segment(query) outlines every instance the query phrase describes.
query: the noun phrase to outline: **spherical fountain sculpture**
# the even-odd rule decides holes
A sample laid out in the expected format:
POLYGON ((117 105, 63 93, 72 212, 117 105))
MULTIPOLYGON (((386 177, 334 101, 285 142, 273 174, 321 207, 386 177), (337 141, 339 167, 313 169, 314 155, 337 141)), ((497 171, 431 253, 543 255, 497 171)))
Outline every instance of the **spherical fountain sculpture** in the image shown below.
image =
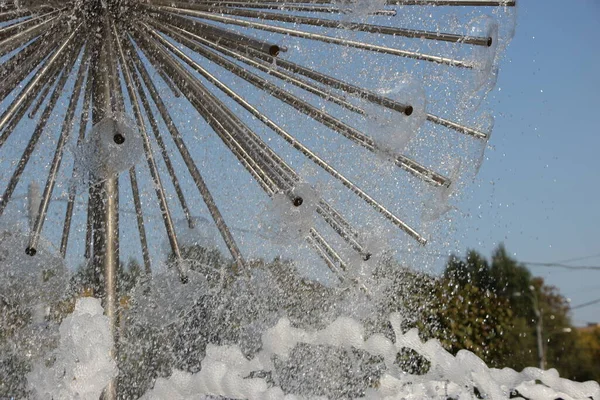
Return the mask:
MULTIPOLYGON (((512 36, 511 14, 515 1, 460 0, 278 1, 55 0, 2 3, 0 11, 0 76, 0 160, 8 172, 1 177, 0 218, 17 203, 14 199, 43 171, 45 183, 22 254, 38 258, 42 240, 54 242, 62 258, 84 256, 92 267, 111 338, 116 336, 119 302, 117 291, 121 254, 140 254, 148 277, 165 238, 181 288, 174 291, 198 291, 197 280, 183 251, 176 217, 181 217, 189 229, 197 229, 199 208, 210 218, 216 239, 229 254, 231 274, 255 282, 250 259, 258 244, 235 226, 258 226, 267 237, 268 256, 293 247, 293 257, 319 259, 345 287, 357 287, 371 297, 373 289, 364 285, 365 264, 376 262, 382 247, 368 232, 385 221, 419 246, 425 246, 429 238, 414 226, 438 218, 448 207, 442 201, 415 217, 410 215, 420 201, 397 197, 432 187, 439 198, 447 198, 457 179, 457 154, 485 148, 491 129, 488 115, 479 111, 480 102, 495 84, 499 56, 512 36)), ((240 377, 256 370, 274 368, 267 356, 276 354, 285 358, 292 346, 302 341, 318 345, 353 346, 384 358, 393 344, 382 336, 365 343, 352 321, 341 319, 327 333, 294 331, 284 319, 262 336, 264 348, 248 366, 236 348, 206 348, 206 363, 224 366, 228 373, 217 377, 213 368, 203 368, 198 383, 188 396, 220 395, 238 398, 280 398, 284 391, 267 389, 264 378, 248 385, 240 377), (218 381, 227 375, 231 385, 218 381)), ((439 361, 446 355, 411 339, 413 348, 439 361)), ((78 308, 73 316, 97 314, 98 308, 90 304, 78 308)), ((118 397, 114 378, 105 390, 105 399, 118 397)), ((406 340, 396 326, 396 345, 406 340)))

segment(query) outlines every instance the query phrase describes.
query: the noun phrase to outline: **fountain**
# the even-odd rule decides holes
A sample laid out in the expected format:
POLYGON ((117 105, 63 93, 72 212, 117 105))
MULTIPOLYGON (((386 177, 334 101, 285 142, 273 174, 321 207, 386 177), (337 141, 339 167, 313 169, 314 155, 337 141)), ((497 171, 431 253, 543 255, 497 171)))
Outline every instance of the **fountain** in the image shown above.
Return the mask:
POLYGON ((566 382, 552 370, 492 370, 466 350, 452 357, 436 340, 423 341, 416 330, 405 330, 413 305, 407 302, 397 310, 388 309, 387 299, 409 273, 390 256, 390 247, 407 249, 406 262, 424 261, 422 248, 441 243, 440 217, 453 208, 449 200, 479 168, 494 120, 480 105, 496 82, 500 57, 513 35, 515 1, 459 0, 285 1, 56 0, 0 3, 1 104, 0 129, 2 270, 3 306, 28 324, 11 324, 10 348, 18 361, 26 353, 30 367, 18 389, 38 398, 191 398, 289 399, 300 398, 506 398, 516 394, 526 397, 600 398, 598 384, 566 382), (68 265, 83 265, 78 294, 65 290, 68 265), (409 373, 398 364, 398 353, 420 366, 420 373, 409 373), (22 227, 19 198, 28 198, 30 226, 22 227), (31 291, 41 282, 49 287, 50 299, 31 291), (45 187, 41 195, 34 190, 39 179, 45 187))

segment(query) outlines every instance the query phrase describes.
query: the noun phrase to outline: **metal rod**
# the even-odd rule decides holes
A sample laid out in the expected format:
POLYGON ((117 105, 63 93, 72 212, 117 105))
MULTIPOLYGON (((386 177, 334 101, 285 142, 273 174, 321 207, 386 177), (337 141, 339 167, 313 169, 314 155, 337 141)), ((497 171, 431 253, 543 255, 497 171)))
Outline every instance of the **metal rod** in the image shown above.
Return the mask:
MULTIPOLYGON (((118 310, 117 276, 120 262, 119 257, 119 193, 118 176, 93 176, 89 177, 92 184, 89 191, 89 207, 88 211, 92 211, 93 263, 98 283, 103 282, 103 299, 105 314, 108 318, 111 336, 114 340, 115 346, 111 350, 111 356, 116 359, 117 318, 118 310)), ((111 64, 116 60, 111 60, 112 46, 111 33, 107 11, 105 10, 98 23, 99 30, 95 38, 94 51, 97 57, 93 65, 92 122, 94 127, 105 118, 113 114, 113 100, 110 94, 117 94, 111 91, 111 64)), ((107 400, 115 400, 117 395, 116 379, 112 379, 104 390, 103 398, 107 400)))
MULTIPOLYGON (((281 52, 287 51, 287 48, 271 43, 256 39, 251 36, 245 35, 226 29, 186 18, 191 24, 190 26, 193 32, 202 36, 212 37, 228 43, 240 43, 246 48, 251 48, 261 52, 272 56, 276 56, 281 52)), ((181 18, 182 17, 171 14, 168 14, 181 18)), ((204 7, 200 5, 196 5, 199 7, 204 7)))
MULTIPOLYGON (((310 159, 322 167, 333 176, 339 179, 348 187, 356 193, 368 203, 373 206, 389 218, 392 214, 382 206, 340 174, 296 140, 289 134, 261 113, 236 93, 198 65, 192 62, 191 66, 199 72, 208 80, 229 96, 282 137, 298 150, 310 159)), ((343 227, 337 224, 341 217, 339 214, 332 216, 322 209, 321 214, 326 216, 325 220, 365 258, 370 258, 370 256, 359 243, 346 233, 343 227)), ((400 221, 396 216, 390 219, 394 222, 400 221)), ((421 242, 425 239, 419 236, 417 239, 421 242)), ((297 182, 299 178, 294 176, 294 180, 297 182)), ((406 228, 405 224, 400 227, 406 228)), ((349 229, 351 227, 347 226, 344 228, 349 229)), ((188 63, 192 60, 186 59, 188 63)), ((413 231, 408 231, 412 235, 413 231)))
POLYGON ((450 120, 428 113, 426 115, 427 120, 434 123, 448 128, 456 131, 462 133, 472 136, 478 139, 487 140, 489 139, 489 135, 483 132, 473 128, 468 127, 450 120))
MULTIPOLYGON (((502 6, 511 7, 516 5, 516 0, 387 0, 386 5, 407 5, 430 6, 489 6, 498 7, 502 6)), ((307 3, 312 4, 339 4, 334 0, 260 0, 259 3, 288 4, 303 4, 307 3)), ((154 2, 157 0, 152 0, 150 1, 154 2)))
MULTIPOLYGON (((245 147, 247 153, 262 164, 261 168, 267 170, 272 173, 269 177, 276 183, 278 188, 286 190, 294 186, 298 179, 294 171, 265 143, 251 130, 243 124, 231 110, 213 96, 203 92, 202 98, 210 98, 211 102, 217 110, 220 115, 220 119, 231 127, 231 132, 236 132, 236 140, 240 141, 245 147)), ((196 64, 192 63, 193 68, 199 68, 207 74, 206 77, 211 77, 213 82, 221 83, 196 64)))
MULTIPOLYGON (((319 72, 284 59, 280 58, 276 60, 267 55, 249 50, 247 53, 253 57, 262 60, 268 64, 275 65, 280 68, 305 76, 319 83, 324 84, 334 89, 357 95, 373 103, 398 112, 405 112, 406 105, 376 93, 319 72)), ((487 139, 488 135, 476 129, 427 113, 427 118, 429 121, 472 136, 481 139, 487 139)), ((437 182, 444 186, 449 186, 442 182, 437 182)))
MULTIPOLYGON (((60 38, 47 35, 49 37, 37 39, 31 46, 32 50, 30 51, 28 46, 22 51, 13 57, 3 65, 0 74, 4 77, 0 84, 0 100, 4 100, 6 96, 19 87, 29 74, 37 68, 39 69, 48 63, 49 56, 56 47, 53 39, 59 42, 60 38), (52 39, 47 44, 42 41, 45 39, 52 39)), ((54 67, 53 70, 58 69, 58 67, 54 67)))
POLYGON ((315 250, 320 257, 326 264, 328 267, 336 276, 343 283, 343 278, 338 271, 334 261, 328 256, 326 252, 316 241, 312 236, 307 236, 305 239, 310 246, 315 250))
POLYGON ((61 165, 64 147, 71 134, 73 127, 72 123, 75 115, 75 111, 78 103, 85 75, 85 70, 86 66, 85 62, 89 48, 87 47, 82 57, 73 90, 63 122, 60 135, 58 139, 54 156, 48 173, 48 177, 46 183, 40 204, 33 227, 30 234, 29 244, 26 250, 27 254, 32 256, 36 254, 39 239, 46 217, 47 212, 59 169, 61 165))
MULTIPOLYGON (((221 56, 181 35, 169 27, 162 25, 159 28, 155 21, 151 21, 154 26, 177 38, 177 40, 205 57, 237 75, 282 101, 288 104, 331 129, 341 134, 349 139, 371 151, 376 151, 377 147, 373 139, 318 108, 280 88, 265 79, 260 77, 229 61, 221 56)), ((444 177, 405 156, 397 156, 395 161, 398 166, 413 174, 423 180, 430 183, 448 185, 448 180, 444 177)), ((203 75, 203 69, 180 50, 166 40, 152 28, 148 27, 148 30, 154 38, 171 51, 187 62, 190 66, 203 75)), ((410 106, 405 106, 405 112, 409 111, 410 106)))
POLYGON ((346 263, 343 260, 339 255, 327 241, 323 237, 315 228, 310 229, 310 234, 320 246, 324 248, 328 255, 336 261, 338 266, 341 270, 346 271, 347 267, 346 263))
POLYGON ((19 18, 20 18, 32 15, 35 11, 32 9, 22 9, 20 10, 16 10, 6 11, 0 12, 0 22, 4 22, 19 18))
MULTIPOLYGON (((344 124, 333 117, 299 98, 289 93, 261 77, 252 73, 182 35, 173 29, 164 25, 160 27, 155 21, 150 21, 155 27, 174 37, 183 44, 210 60, 256 86, 282 101, 290 105, 314 119, 335 130, 362 143, 367 143, 371 142, 369 138, 363 134, 344 124)), ((181 51, 174 46, 157 33, 155 29, 149 29, 150 33, 163 45, 183 59, 192 67, 199 65, 194 62, 181 51)), ((406 106, 407 111, 410 107, 406 106)))
MULTIPOLYGON (((412 112, 412 107, 407 104, 403 104, 394 100, 386 98, 378 94, 321 73, 317 71, 302 66, 281 58, 277 58, 249 49, 245 50, 247 54, 255 59, 246 57, 242 54, 233 52, 216 43, 212 43, 206 39, 185 30, 180 27, 170 26, 177 32, 188 37, 188 38, 211 47, 227 55, 235 58, 249 65, 259 68, 261 64, 258 63, 256 59, 262 60, 267 65, 271 65, 271 69, 276 66, 285 70, 303 75, 315 81, 326 85, 336 89, 342 90, 347 93, 359 95, 376 104, 381 105, 402 113, 412 112)), ((177 22, 187 27, 183 18, 180 17, 177 22)))
POLYGON ((8 75, 13 73, 17 68, 21 69, 25 61, 34 55, 40 55, 40 50, 45 43, 47 49, 51 48, 49 44, 45 41, 39 37, 31 41, 29 45, 24 47, 18 52, 14 55, 8 60, 4 62, 0 66, 0 76, 3 76, 5 80, 8 75))
MULTIPOLYGON (((231 1, 217 2, 213 0, 202 0, 197 2, 203 4, 217 5, 229 7, 255 8, 262 9, 270 9, 286 11, 307 12, 318 13, 335 14, 342 13, 345 11, 337 7, 300 4, 294 5, 294 4, 259 2, 237 1, 231 1)), ((396 16, 397 12, 395 10, 381 9, 369 13, 370 15, 389 16, 396 16)), ((157 4, 156 0, 151 3, 157 4)))
MULTIPOLYGON (((24 63, 22 71, 14 71, 13 73, 0 83, 0 99, 3 100, 16 89, 21 87, 23 80, 26 76, 23 76, 25 72, 30 72, 37 69, 36 73, 43 69, 45 65, 47 65, 49 58, 42 60, 36 57, 28 60, 24 63)), ((41 79, 40 87, 46 85, 56 74, 60 69, 60 65, 54 65, 46 76, 41 79)), ((21 103, 16 107, 19 109, 26 103, 28 107, 35 99, 35 93, 30 101, 26 101, 25 103, 21 103)), ((13 99, 24 93, 23 91, 14 94, 13 99)), ((8 120, 14 119, 15 114, 10 115, 8 120)))
MULTIPOLYGON (((145 272, 148 277, 151 275, 151 263, 143 215, 135 165, 129 169, 129 175, 138 229, 138 235, 139 235, 145 272)), ((116 112, 121 113, 125 112, 125 104, 118 73, 118 58, 114 51, 114 46, 118 47, 117 36, 113 34, 111 40, 109 49, 111 62, 110 67, 111 74, 110 75, 111 92, 115 94, 112 99, 114 106, 116 112)))
POLYGON ((163 60, 169 63, 182 77, 180 88, 193 105, 205 119, 221 139, 269 196, 282 190, 281 176, 276 172, 272 170, 272 165, 266 164, 261 153, 250 147, 245 142, 239 135, 243 125, 237 121, 235 116, 225 113, 221 103, 191 75, 185 70, 161 48, 156 46, 156 50, 164 56, 163 60))
MULTIPOLYGON (((78 148, 84 141, 90 113, 91 95, 92 97, 93 66, 90 66, 93 58, 91 56, 86 60, 81 61, 88 63, 87 78, 85 82, 84 97, 79 125, 79 132, 77 140, 78 148)), ((69 193, 61 241, 60 252, 62 257, 65 258, 67 249, 74 208, 75 196, 75 188, 71 186, 69 193)), ((85 254, 85 258, 90 258, 91 232, 91 213, 88 209, 87 218, 88 222, 86 231, 85 254)), ((74 180, 76 172, 74 164, 73 166, 72 176, 71 180, 74 180)), ((89 40, 85 46, 92 46, 89 40)))
MULTIPOLYGON (((156 28, 165 32, 196 52, 200 53, 201 55, 251 83, 258 88, 263 90, 327 126, 341 133, 345 132, 347 136, 350 136, 362 143, 368 143, 373 146, 372 140, 365 135, 344 124, 333 117, 299 98, 289 93, 268 81, 231 62, 196 42, 189 39, 169 26, 160 26, 154 21, 150 21, 156 28)), ((186 60, 192 60, 181 51, 167 41, 153 29, 149 30, 158 41, 180 57, 186 57, 186 60)), ((251 64, 257 64, 251 60, 223 48, 220 48, 225 54, 233 56, 240 60, 244 60, 251 64)), ((408 113, 412 112, 412 106, 404 105, 404 112, 408 113)), ((199 41, 201 38, 188 32, 188 35, 192 36, 199 41)), ((193 62, 189 65, 199 65, 193 62)))
POLYGON ((316 210, 319 215, 328 223, 337 234, 341 237, 357 252, 358 252, 365 261, 371 259, 371 253, 366 250, 362 243, 360 243, 356 230, 330 205, 326 201, 321 200, 316 210))
MULTIPOLYGON (((314 162, 340 181, 347 187, 389 219, 400 228, 422 244, 426 244, 426 239, 416 231, 390 212, 376 201, 311 151, 303 145, 292 136, 251 105, 240 96, 212 75, 159 35, 154 34, 154 37, 158 39, 163 45, 183 60, 195 70, 242 106, 270 128, 282 137, 298 150, 314 162)), ((405 159, 402 163, 413 168, 417 167, 412 164, 412 160, 405 159)), ((423 171, 418 171, 418 173, 423 173, 423 171)))
POLYGON ((33 119, 46 98, 52 86, 58 78, 58 74, 59 70, 57 70, 53 75, 48 77, 48 81, 44 83, 44 85, 41 89, 37 99, 33 104, 28 114, 29 119, 33 119))
MULTIPOLYGON (((357 94, 376 104, 401 112, 406 113, 408 108, 412 113, 412 108, 380 95, 309 69, 282 59, 275 59, 266 55, 248 49, 246 50, 256 57, 266 58, 271 66, 274 64, 304 75, 319 82, 324 83, 336 89, 340 89, 350 93, 357 94)), ((219 51, 225 54, 280 78, 284 79, 271 69, 243 55, 230 50, 177 27, 170 27, 178 33, 219 51)), ((446 186, 450 184, 448 179, 404 157, 399 157, 396 161, 399 166, 404 166, 409 171, 424 178, 431 183, 446 186)), ((487 139, 488 135, 480 131, 428 113, 426 118, 432 122, 463 133, 482 139, 487 139)), ((285 80, 310 91, 310 87, 289 79, 285 80)), ((356 108, 352 106, 348 107, 342 103, 337 103, 356 112, 356 108)), ((325 97, 325 93, 312 91, 312 93, 325 97)), ((197 46, 191 45, 194 50, 198 50, 197 46)), ((164 30, 168 28, 163 26, 164 30)))
POLYGON ((171 117, 147 71, 132 45, 129 49, 129 55, 133 60, 137 68, 138 73, 148 90, 180 153, 213 219, 235 262, 236 270, 241 271, 246 270, 243 257, 212 196, 184 141, 182 136, 171 117))
MULTIPOLYGON (((78 29, 75 29, 64 42, 56 51, 48 61, 45 66, 38 71, 19 95, 2 115, 0 118, 0 129, 2 129, 14 115, 20 107, 33 98, 38 88, 42 86, 55 65, 59 65, 59 61, 63 56, 65 51, 76 36, 78 29)), ((0 140, 0 147, 4 141, 0 140)))
POLYGON ((135 167, 133 167, 129 170, 130 180, 135 210, 141 247, 146 276, 151 276, 151 263, 144 221, 137 180, 135 167))
MULTIPOLYGON (((190 229, 194 229, 194 223, 186 200, 173 166, 159 128, 157 122, 156 118, 153 112, 136 74, 132 72, 132 77, 136 87, 143 108, 147 116, 154 135, 161 152, 161 154, 175 190, 189 227, 190 229)), ((133 65, 131 65, 129 70, 134 71, 135 69, 133 65)))
POLYGON ((516 0, 442 0, 387 0, 385 4, 392 5, 406 5, 429 6, 475 6, 504 7, 512 7, 516 6, 516 0))
POLYGON ((16 49, 55 25, 62 17, 62 15, 58 15, 45 20, 44 20, 38 24, 30 27, 0 41, 0 56, 3 56, 16 49))
POLYGON ((1 148, 16 128, 26 113, 30 102, 34 100, 32 98, 28 103, 20 106, 14 116, 5 128, 0 135, 0 148, 1 148))
MULTIPOLYGON (((323 201, 321 201, 327 209, 318 207, 318 211, 323 215, 325 219, 340 236, 349 242, 355 250, 356 250, 366 259, 370 258, 370 254, 365 252, 363 246, 358 243, 352 234, 356 236, 355 232, 343 218, 328 205, 323 201), (350 235, 347 231, 345 230, 350 230, 350 235), (328 212, 331 209, 333 213, 328 212)), ((288 188, 298 183, 299 178, 291 168, 285 164, 285 162, 269 149, 267 145, 263 143, 250 130, 249 137, 260 148, 264 149, 267 153, 266 163, 275 163, 280 169, 280 173, 286 181, 283 185, 279 183, 279 188, 288 188)), ((197 65, 193 65, 193 69, 201 69, 202 75, 247 109, 264 122, 264 116, 254 109, 234 92, 210 74, 197 65)))
POLYGON ((309 235, 304 238, 309 243, 321 258, 325 262, 328 267, 336 276, 340 281, 340 282, 344 282, 346 278, 343 273, 343 272, 339 270, 339 266, 335 264, 337 263, 332 258, 332 253, 336 254, 335 251, 330 252, 327 250, 332 249, 327 242, 323 240, 323 242, 319 242, 317 238, 312 234, 315 232, 314 228, 311 228, 309 235))
POLYGON ((0 200, 0 215, 1 217, 10 199, 31 156, 34 151, 38 141, 44 130, 52 112, 61 94, 68 77, 68 72, 73 66, 77 58, 73 55, 68 60, 61 76, 53 91, 52 95, 41 116, 39 121, 31 137, 4 192, 0 200))
POLYGON ((324 90, 300 78, 294 76, 290 73, 284 70, 278 70, 273 68, 273 63, 270 64, 261 60, 252 60, 244 56, 241 52, 249 52, 247 47, 240 43, 229 46, 230 42, 224 42, 218 37, 208 39, 205 37, 198 36, 181 28, 181 26, 190 27, 191 20, 182 17, 174 16, 177 20, 179 27, 172 26, 173 29, 185 36, 189 35, 188 38, 228 55, 286 82, 290 83, 324 99, 361 115, 366 115, 365 111, 349 102, 341 96, 324 90))
MULTIPOLYGON (((135 165, 129 169, 129 176, 136 217, 137 224, 144 265, 144 270, 148 278, 151 274, 151 263, 144 220, 140 197, 135 165)), ((117 112, 125 112, 125 104, 118 75, 117 57, 114 51, 114 46, 110 46, 111 58, 114 62, 111 63, 111 91, 115 93, 114 100, 115 107, 117 112)), ((116 42, 110 42, 117 46, 119 45, 116 42)), ((112 39, 119 40, 113 35, 112 39)))
MULTIPOLYGON (((93 199, 92 194, 90 189, 88 196, 88 200, 86 218, 86 233, 85 237, 84 258, 88 259, 92 258, 93 248, 93 222, 94 216, 93 203, 93 199)), ((96 269, 96 267, 93 268, 96 269)))
POLYGON ((399 36, 409 38, 413 38, 442 41, 488 47, 492 45, 492 37, 483 37, 460 35, 455 34, 393 27, 389 26, 376 25, 346 21, 340 21, 318 18, 259 11, 244 9, 224 7, 220 5, 187 4, 176 2, 170 4, 173 8, 194 10, 257 19, 263 21, 268 20, 284 22, 294 24, 298 24, 371 33, 382 35, 399 36))
MULTIPOLYGON (((90 111, 91 95, 92 95, 91 74, 91 69, 89 66, 90 58, 81 61, 88 63, 88 71, 87 78, 85 82, 84 97, 79 127, 79 132, 77 140, 77 144, 78 148, 82 144, 85 137, 90 111)), ((60 249, 61 256, 65 258, 67 249, 74 207, 75 197, 75 188, 71 187, 69 191, 67 206, 63 228, 60 249)), ((88 252, 91 235, 86 242, 86 253, 88 252)), ((75 177, 76 171, 73 165, 72 182, 75 177)), ((90 46, 89 41, 86 46, 90 46)), ((89 259, 89 254, 85 257, 89 259)))
POLYGON ((38 16, 26 19, 16 23, 9 25, 0 28, 0 42, 23 31, 30 27, 39 25, 54 16, 58 15, 59 11, 50 11, 52 12, 38 16))
MULTIPOLYGON (((342 263, 343 265, 343 260, 342 263)), ((333 254, 335 254, 334 252, 333 254)), ((213 83, 214 83, 214 82, 213 81, 213 83)))
POLYGON ((139 104, 138 95, 135 90, 132 75, 125 56, 121 43, 121 39, 118 34, 114 25, 111 28, 116 41, 118 57, 119 57, 126 88, 127 88, 137 122, 140 131, 148 165, 155 187, 157 198, 173 254, 179 262, 175 263, 182 281, 187 281, 186 272, 183 267, 181 254, 165 193, 155 161, 152 152, 152 148, 145 127, 142 111, 139 104))
POLYGON ((180 98, 181 94, 170 78, 160 69, 157 70, 157 71, 159 75, 163 80, 167 86, 171 91, 175 97, 180 98))
POLYGON ((154 6, 154 8, 161 11, 192 16, 197 18, 206 19, 218 22, 272 32, 327 43, 345 46, 380 53, 394 55, 413 59, 469 69, 474 68, 473 64, 466 61, 425 54, 413 51, 404 50, 371 44, 319 34, 275 26, 223 16, 206 12, 161 6, 154 6))
MULTIPOLYGON (((158 47, 153 47, 155 55, 151 50, 148 54, 153 58, 160 53, 161 57, 161 63, 167 63, 173 70, 173 75, 176 74, 180 81, 176 82, 182 92, 203 117, 242 164, 269 195, 279 191, 279 187, 257 162, 248 151, 230 132, 224 124, 228 124, 229 129, 236 129, 239 127, 231 125, 228 116, 224 116, 226 119, 216 118, 216 113, 223 117, 222 110, 218 107, 214 108, 214 103, 210 102, 213 107, 209 108, 209 104, 205 99, 212 99, 212 95, 192 76, 186 71, 169 55, 162 49, 158 47)), ((146 41, 147 44, 151 45, 146 38, 140 35, 136 35, 137 41, 146 41)))

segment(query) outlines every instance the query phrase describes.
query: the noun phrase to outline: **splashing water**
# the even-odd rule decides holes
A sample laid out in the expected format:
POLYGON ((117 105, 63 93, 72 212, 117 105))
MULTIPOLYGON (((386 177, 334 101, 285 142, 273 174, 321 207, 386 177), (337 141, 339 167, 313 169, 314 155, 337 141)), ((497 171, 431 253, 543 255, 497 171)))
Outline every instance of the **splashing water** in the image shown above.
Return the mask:
MULTIPOLYGON (((325 381, 345 380, 364 387, 364 395, 359 397, 370 400, 397 399, 468 399, 483 398, 495 400, 509 399, 516 394, 531 399, 595 399, 600 397, 600 386, 595 382, 579 383, 560 378, 554 369, 545 371, 535 368, 527 368, 520 373, 507 368, 499 369, 489 368, 473 353, 463 350, 454 357, 445 350, 437 340, 422 342, 416 329, 402 333, 402 316, 394 312, 389 318, 394 334, 393 340, 381 334, 376 334, 366 337, 364 327, 352 318, 340 317, 321 330, 306 330, 293 327, 289 319, 283 318, 262 334, 262 349, 249 360, 237 345, 208 345, 201 370, 194 374, 177 370, 168 378, 159 378, 152 389, 141 398, 151 400, 167 399, 178 400, 216 399, 220 396, 232 399, 263 400, 328 399, 320 394, 289 394, 273 381, 286 381, 284 364, 294 358, 299 348, 330 349, 335 352, 321 352, 330 355, 363 353, 378 366, 370 371, 350 365, 344 372, 350 376, 337 376, 339 370, 320 370, 318 366, 298 364, 298 357, 294 360, 296 372, 311 375, 315 382, 307 382, 301 391, 313 391, 325 381), (425 375, 408 374, 399 367, 396 357, 403 349, 410 349, 428 362, 429 368, 425 375), (373 381, 358 382, 370 373, 373 381), (319 374, 309 374, 313 369, 319 370, 319 374)), ((28 376, 29 384, 37 398, 70 399, 97 399, 108 380, 117 374, 116 365, 109 355, 112 341, 108 331, 108 319, 103 316, 99 300, 88 298, 78 300, 73 314, 65 319, 60 327, 61 339, 54 363, 49 367, 38 365, 28 376)), ((353 357, 337 358, 347 362, 353 357)), ((328 364, 326 359, 319 363, 328 364)))
MULTIPOLYGON (((153 375, 135 377, 130 386, 140 390, 127 398, 164 399, 336 399, 340 398, 389 399, 506 399, 518 395, 532 399, 600 399, 600 390, 596 382, 578 383, 559 378, 557 371, 493 369, 467 350, 450 355, 437 340, 422 341, 417 330, 402 330, 411 306, 390 315, 389 297, 400 296, 395 279, 377 275, 377 267, 389 250, 386 241, 390 231, 378 219, 382 213, 366 216, 375 203, 357 205, 335 186, 342 182, 356 194, 364 187, 399 215, 415 213, 413 224, 432 224, 454 208, 452 201, 469 171, 479 169, 493 122, 477 108, 496 84, 499 60, 514 31, 509 8, 501 5, 493 9, 494 19, 461 10, 443 17, 438 7, 419 7, 414 14, 399 6, 398 21, 407 28, 406 37, 389 36, 389 48, 378 47, 388 41, 381 32, 396 14, 385 0, 334 0, 331 17, 337 26, 321 30, 312 25, 301 29, 321 34, 326 46, 305 46, 303 40, 252 31, 253 35, 291 49, 287 58, 274 58, 259 70, 270 78, 287 77, 281 96, 311 118, 306 121, 271 99, 264 87, 256 95, 250 85, 218 73, 224 82, 248 95, 247 111, 253 102, 269 111, 277 129, 263 142, 263 131, 254 126, 265 119, 254 110, 247 123, 256 136, 246 136, 241 122, 229 121, 239 132, 220 143, 213 134, 194 141, 207 126, 187 120, 188 105, 170 98, 169 91, 158 88, 181 127, 192 157, 214 192, 226 220, 234 220, 267 238, 266 251, 255 250, 256 239, 242 243, 242 253, 264 258, 278 254, 267 270, 258 266, 242 279, 232 275, 214 224, 204 227, 203 218, 187 216, 187 226, 179 227, 188 284, 182 286, 178 274, 164 263, 153 263, 153 280, 140 279, 122 311, 119 343, 121 375, 110 353, 115 345, 98 299, 78 299, 73 313, 62 321, 57 345, 55 327, 48 323, 47 303, 55 303, 67 291, 65 267, 47 269, 48 251, 41 246, 36 259, 21 260, 27 237, 10 228, 0 234, 0 293, 17 301, 33 316, 25 331, 26 345, 8 344, 35 361, 27 377, 31 396, 42 399, 97 399, 106 385, 117 376, 130 378, 126 369, 152 370, 153 375), (232 172, 239 163, 251 161, 245 169, 261 172, 255 180, 273 190, 263 203, 252 186, 232 172), (316 264, 320 257, 329 260, 330 271, 316 273, 322 286, 298 276, 301 264, 316 264), (263 150, 268 147, 302 172, 313 166, 317 173, 294 175, 263 150), (449 31, 464 34, 454 43, 420 38, 428 33, 449 31), (277 247, 290 247, 296 266, 286 270, 277 247), (282 137, 311 160, 296 158, 277 144, 282 137), (327 204, 343 205, 347 220, 338 218, 336 227, 325 224, 337 214, 327 204), (353 47, 357 45, 388 53, 378 62, 353 47), (318 246, 314 228, 340 235, 318 246), (232 160, 217 150, 223 145, 249 157, 232 160), (389 329, 369 325, 372 316, 389 316, 389 329), (491 45, 462 46, 469 36, 491 40, 491 45), (382 27, 362 26, 379 14, 382 27), (307 253, 307 237, 322 253, 307 253), (397 166, 411 173, 405 180, 396 176, 397 166), (413 38, 408 31, 421 24, 425 30, 413 38), (329 44, 350 41, 336 53, 329 44), (307 94, 290 86, 309 83, 307 94), (433 185, 433 190, 412 182, 412 178, 433 185), (313 162, 338 180, 333 183, 313 162), (406 57, 406 63, 397 63, 396 52, 406 57), (289 136, 284 129, 306 131, 289 136), (334 167, 349 177, 336 176, 334 167), (331 164, 318 160, 311 150, 331 164), (340 140, 334 133, 353 141, 340 140)), ((75 163, 71 186, 84 196, 85 189, 137 166, 151 150, 135 123, 123 113, 107 113, 69 155, 75 163)), ((166 154, 174 156, 175 169, 185 170, 175 151, 184 145, 168 140, 166 154)), ((29 217, 40 209, 39 187, 32 186, 29 217)), ((228 120, 228 104, 216 102, 206 110, 223 113, 217 120, 228 120)), ((154 215, 143 191, 136 215, 154 215)), ((122 239, 120 251, 137 255, 138 245, 122 239)), ((160 181, 139 176, 144 187, 162 190, 160 181)), ((296 4, 298 18, 321 4, 296 4)), ((122 218, 123 239, 135 230, 122 218)), ((186 84, 172 90, 175 97, 185 96, 186 84)), ((158 224, 146 223, 151 240, 158 224)), ((155 62, 146 54, 137 68, 155 62)), ((0 160, 4 167, 15 160, 12 155, 0 160)), ((182 192, 190 192, 191 182, 183 182, 182 192)), ((189 208, 203 207, 198 196, 189 208)), ((166 119, 155 130, 172 127, 166 119)), ((25 171, 37 179, 39 168, 25 171)), ((249 257, 251 266, 267 264, 249 257)), ((173 187, 180 171, 171 172, 173 187)), ((247 29, 228 26, 241 35, 247 29)), ((169 210, 163 205, 157 220, 169 210)), ((164 83, 177 84, 167 75, 164 83)), ((410 252, 415 247, 399 243, 410 252)), ((18 7, 35 3, 15 2, 18 7)), ((126 79, 126 63, 120 69, 126 79)), ((263 82, 257 76, 248 82, 263 82)), ((150 106, 146 118, 153 119, 150 106)), ((136 47, 145 48, 144 39, 136 47)))
POLYGON ((96 184, 127 170, 143 159, 143 148, 142 139, 134 122, 124 114, 117 114, 114 116, 106 117, 95 126, 87 137, 85 142, 79 145, 73 152, 75 160, 74 165, 74 175, 72 183, 77 191, 82 191, 91 185, 96 184))

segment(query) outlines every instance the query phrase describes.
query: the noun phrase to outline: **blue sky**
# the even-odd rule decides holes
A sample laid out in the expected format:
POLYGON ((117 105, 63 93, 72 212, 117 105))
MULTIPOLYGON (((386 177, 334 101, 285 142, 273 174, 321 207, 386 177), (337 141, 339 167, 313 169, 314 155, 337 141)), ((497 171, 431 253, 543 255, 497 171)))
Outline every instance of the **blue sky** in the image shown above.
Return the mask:
MULTIPOLYGON (((593 0, 574 0, 567 2, 556 0, 524 0, 519 3, 517 32, 502 63, 498 85, 492 94, 490 103, 496 111, 496 124, 485 161, 476 182, 469 190, 466 202, 459 207, 471 215, 464 220, 464 247, 474 248, 489 256, 500 240, 520 261, 553 262, 593 255, 599 256, 571 264, 600 266, 600 130, 598 120, 600 113, 600 44, 597 39, 600 23, 600 2, 593 0)), ((600 298, 600 270, 581 271, 539 267, 529 267, 534 275, 544 277, 548 283, 559 287, 562 294, 570 298, 573 306, 600 298)), ((575 310, 573 320, 578 326, 593 321, 600 322, 600 304, 575 310)))

